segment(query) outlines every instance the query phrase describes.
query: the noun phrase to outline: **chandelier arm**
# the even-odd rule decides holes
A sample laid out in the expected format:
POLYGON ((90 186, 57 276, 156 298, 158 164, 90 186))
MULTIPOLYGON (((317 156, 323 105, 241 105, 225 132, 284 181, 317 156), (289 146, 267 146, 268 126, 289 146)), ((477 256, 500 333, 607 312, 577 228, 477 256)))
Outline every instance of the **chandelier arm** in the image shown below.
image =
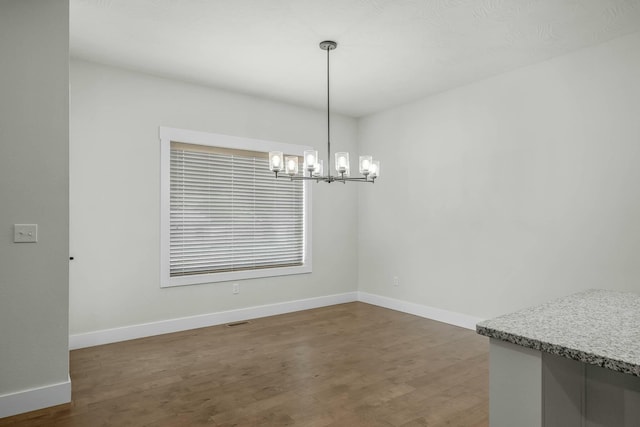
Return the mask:
POLYGON ((294 181, 309 180, 320 181, 325 180, 323 179, 327 177, 311 177, 295 175, 294 176, 286 175, 279 175, 275 178, 289 179, 287 180, 294 181))
POLYGON ((335 176, 323 176, 313 177, 294 175, 295 176, 288 175, 284 175, 278 174, 275 178, 282 179, 286 179, 292 181, 301 181, 306 180, 320 182, 339 182, 346 183, 347 181, 352 182, 371 183, 375 183, 375 178, 370 179, 365 177, 357 177, 351 178, 335 176))
POLYGON ((376 181, 372 180, 366 180, 363 178, 345 178, 345 179, 337 177, 332 177, 332 182, 340 182, 344 183, 349 182, 368 183, 373 183, 376 181))
POLYGON ((373 183, 375 180, 375 178, 370 179, 366 178, 346 178, 334 177, 334 181, 338 181, 345 182, 349 181, 350 182, 369 182, 373 184, 373 183))

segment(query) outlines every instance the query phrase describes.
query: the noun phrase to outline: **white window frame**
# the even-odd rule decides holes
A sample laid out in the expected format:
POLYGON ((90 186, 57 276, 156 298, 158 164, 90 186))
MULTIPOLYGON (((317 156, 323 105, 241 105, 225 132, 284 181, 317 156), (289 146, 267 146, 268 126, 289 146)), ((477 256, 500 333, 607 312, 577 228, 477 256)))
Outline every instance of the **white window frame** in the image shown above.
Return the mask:
POLYGON ((171 142, 177 142, 234 149, 264 152, 277 151, 292 155, 303 156, 304 150, 312 149, 311 147, 291 144, 189 130, 166 127, 160 127, 159 132, 160 141, 161 173, 160 217, 161 277, 161 287, 169 287, 250 279, 299 274, 312 273, 311 190, 311 181, 304 181, 304 241, 303 266, 281 267, 230 272, 210 273, 174 277, 170 277, 170 156, 171 142))

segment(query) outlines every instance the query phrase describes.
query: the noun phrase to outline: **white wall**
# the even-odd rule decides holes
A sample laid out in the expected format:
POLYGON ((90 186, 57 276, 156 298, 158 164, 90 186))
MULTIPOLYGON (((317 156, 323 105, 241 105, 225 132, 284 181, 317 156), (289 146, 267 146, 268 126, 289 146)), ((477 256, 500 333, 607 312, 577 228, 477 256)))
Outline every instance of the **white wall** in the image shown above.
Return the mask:
POLYGON ((69 400, 70 392, 68 385, 68 151, 69 131, 68 62, 69 6, 67 0, 43 1, 0 0, 0 141, 0 417, 11 415, 17 411, 35 409, 41 404, 63 403, 44 392, 41 400, 14 403, 15 394, 32 388, 45 388, 67 382, 59 398, 69 400), (13 243, 13 226, 16 222, 38 224, 38 243, 13 243))
MULTIPOLYGON (((240 295, 232 295, 231 282, 160 289, 159 206, 160 176, 158 126, 166 126, 312 146, 320 150, 326 147, 326 114, 321 112, 77 60, 71 61, 70 221, 70 249, 74 258, 70 271, 70 333, 75 334, 252 306, 355 291, 357 286, 357 193, 354 186, 315 184, 313 188, 313 274, 242 281, 240 295)), ((356 144, 356 123, 353 119, 337 116, 332 119, 332 140, 334 147, 354 151, 356 144)))
POLYGON ((359 123, 359 151, 373 154, 382 160, 381 180, 376 185, 359 190, 359 290, 480 317, 490 317, 587 288, 603 288, 640 291, 640 34, 636 34, 450 91, 362 119, 359 123), (391 286, 393 275, 400 277, 400 287, 391 286))

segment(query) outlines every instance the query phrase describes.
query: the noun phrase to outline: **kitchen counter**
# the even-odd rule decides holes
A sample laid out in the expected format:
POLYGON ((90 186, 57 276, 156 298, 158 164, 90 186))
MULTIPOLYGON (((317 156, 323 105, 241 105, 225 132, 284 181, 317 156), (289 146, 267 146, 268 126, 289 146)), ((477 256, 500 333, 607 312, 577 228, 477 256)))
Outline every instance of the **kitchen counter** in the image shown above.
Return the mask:
POLYGON ((476 328, 479 334, 525 347, 564 357, 588 364, 604 367, 614 371, 640 376, 640 295, 632 293, 603 290, 588 290, 540 305, 479 323, 476 328))
POLYGON ((589 290, 478 323, 476 327, 478 334, 490 337, 490 422, 492 427, 635 427, 640 426, 640 294, 605 290, 589 290))

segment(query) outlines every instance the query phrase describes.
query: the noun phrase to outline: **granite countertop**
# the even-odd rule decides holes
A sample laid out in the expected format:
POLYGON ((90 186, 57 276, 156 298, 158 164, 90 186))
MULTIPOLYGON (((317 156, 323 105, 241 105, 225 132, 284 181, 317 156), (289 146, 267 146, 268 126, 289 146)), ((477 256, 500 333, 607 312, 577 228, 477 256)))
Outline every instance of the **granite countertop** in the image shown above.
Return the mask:
POLYGON ((603 290, 588 290, 552 301, 548 303, 498 317, 478 323, 476 329, 478 334, 590 364, 607 368, 614 371, 640 376, 640 295, 634 293, 603 290))

